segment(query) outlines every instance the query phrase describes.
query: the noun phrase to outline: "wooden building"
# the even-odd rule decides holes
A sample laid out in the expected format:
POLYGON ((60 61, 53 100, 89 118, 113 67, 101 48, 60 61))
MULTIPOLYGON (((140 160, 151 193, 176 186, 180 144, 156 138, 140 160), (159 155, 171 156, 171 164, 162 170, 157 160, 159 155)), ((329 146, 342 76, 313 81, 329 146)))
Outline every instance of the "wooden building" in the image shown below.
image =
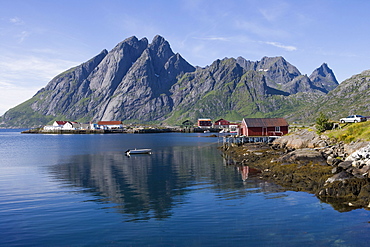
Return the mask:
POLYGON ((240 126, 238 133, 239 135, 250 136, 281 136, 287 134, 289 126, 287 122, 284 118, 244 118, 240 126))
POLYGON ((101 127, 99 128, 106 129, 122 129, 123 127, 122 121, 99 121, 97 124, 101 127))
POLYGON ((198 127, 203 128, 211 128, 212 126, 212 120, 207 118, 208 119, 204 118, 200 118, 199 120, 198 118, 198 127))
POLYGON ((214 124, 214 128, 218 128, 223 129, 229 128, 230 122, 226 120, 222 119, 217 120, 214 124))

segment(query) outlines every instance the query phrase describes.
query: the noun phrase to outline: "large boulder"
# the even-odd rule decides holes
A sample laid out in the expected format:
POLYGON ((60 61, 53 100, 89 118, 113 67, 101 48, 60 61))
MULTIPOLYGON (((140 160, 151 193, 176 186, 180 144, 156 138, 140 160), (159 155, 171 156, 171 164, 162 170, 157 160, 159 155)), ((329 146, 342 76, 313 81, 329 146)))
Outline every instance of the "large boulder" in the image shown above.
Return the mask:
POLYGON ((305 130, 300 130, 284 136, 275 140, 272 145, 276 145, 282 148, 294 149, 309 148, 313 148, 324 147, 328 145, 329 145, 330 141, 328 137, 322 135, 318 135, 314 130, 310 129, 303 129, 305 130))
POLYGON ((317 164, 326 165, 326 160, 322 155, 321 153, 314 149, 308 148, 304 148, 302 149, 298 149, 294 151, 288 153, 277 159, 276 162, 285 163, 292 163, 299 164, 303 165, 311 162, 317 164))
POLYGON ((353 178, 353 175, 345 171, 340 171, 342 172, 338 173, 327 179, 325 184, 332 183, 336 181, 343 181, 348 179, 353 178))
POLYGON ((367 143, 369 142, 357 142, 355 146, 354 144, 350 146, 348 144, 347 149, 348 150, 354 151, 349 153, 351 154, 345 159, 348 161, 354 161, 361 160, 370 159, 370 144, 367 143))

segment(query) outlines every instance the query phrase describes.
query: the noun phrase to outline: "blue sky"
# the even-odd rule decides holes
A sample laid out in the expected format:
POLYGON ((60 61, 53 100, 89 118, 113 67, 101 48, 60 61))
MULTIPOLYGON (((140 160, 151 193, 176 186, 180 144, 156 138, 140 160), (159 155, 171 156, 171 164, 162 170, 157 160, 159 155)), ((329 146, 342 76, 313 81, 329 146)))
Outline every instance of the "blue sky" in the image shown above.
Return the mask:
POLYGON ((140 38, 147 37, 150 42, 157 33, 168 40, 174 52, 179 53, 192 65, 204 66, 209 65, 216 59, 241 56, 249 60, 256 61, 265 56, 282 56, 289 62, 298 68, 302 74, 309 74, 325 61, 334 72, 339 82, 370 68, 370 53, 369 40, 370 18, 368 12, 370 8, 370 1, 319 0, 223 0, 139 0, 133 1, 123 0, 0 0, 0 115, 10 108, 30 98, 55 76, 71 67, 78 65, 90 59, 104 49, 110 50, 118 43, 131 36, 140 38))

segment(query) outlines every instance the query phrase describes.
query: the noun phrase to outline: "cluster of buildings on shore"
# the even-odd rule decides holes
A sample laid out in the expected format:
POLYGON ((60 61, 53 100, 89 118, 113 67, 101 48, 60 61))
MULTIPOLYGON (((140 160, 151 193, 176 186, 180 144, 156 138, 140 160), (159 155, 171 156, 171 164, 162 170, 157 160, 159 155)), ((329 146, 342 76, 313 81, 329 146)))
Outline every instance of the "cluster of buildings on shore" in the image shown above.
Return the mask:
POLYGON ((236 133, 240 136, 281 136, 287 134, 289 130, 289 125, 284 118, 243 118, 242 123, 232 123, 224 119, 219 119, 213 123, 211 119, 198 119, 198 127, 203 128, 213 128, 220 129, 226 132, 236 133))
MULTIPOLYGON (((199 118, 196 124, 188 120, 183 122, 181 128, 185 128, 190 129, 190 128, 211 129, 227 133, 235 133, 240 136, 281 136, 288 133, 289 125, 284 118, 244 118, 240 123, 233 123, 224 119, 220 119, 214 122, 208 118, 199 118)), ((100 121, 96 123, 89 123, 87 124, 70 121, 56 121, 51 125, 43 126, 43 131, 52 131, 75 130, 121 130, 127 127, 120 121, 100 121)))
POLYGON ((81 123, 70 121, 54 121, 52 125, 47 125, 43 127, 43 130, 48 131, 70 130, 106 130, 119 129, 123 129, 124 125, 123 127, 122 121, 100 121, 97 123, 81 123))

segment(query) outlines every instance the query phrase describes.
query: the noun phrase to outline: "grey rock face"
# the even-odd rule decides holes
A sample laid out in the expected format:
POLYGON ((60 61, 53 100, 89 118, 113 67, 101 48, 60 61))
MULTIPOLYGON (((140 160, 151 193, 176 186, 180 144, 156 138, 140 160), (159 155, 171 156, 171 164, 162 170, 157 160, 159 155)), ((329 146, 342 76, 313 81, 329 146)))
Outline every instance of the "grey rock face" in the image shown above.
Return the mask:
POLYGON ((283 90, 284 91, 288 92, 291 94, 295 94, 300 92, 304 92, 317 93, 325 94, 324 90, 323 90, 320 88, 316 87, 306 75, 301 75, 294 78, 294 79, 282 86, 283 90))
POLYGON ((47 86, 39 91, 34 97, 38 99, 31 106, 32 109, 45 115, 49 115, 68 114, 68 111, 74 112, 73 106, 89 95, 90 91, 86 78, 91 74, 104 59, 108 53, 105 49, 102 52, 87 62, 71 69, 57 76, 51 81, 49 82, 47 86), (68 107, 72 105, 72 109, 68 107))
POLYGON ((331 119, 337 121, 341 118, 350 115, 355 114, 367 116, 369 115, 370 98, 365 96, 370 93, 370 70, 367 70, 346 80, 342 82, 334 89, 327 94, 318 101, 316 107, 307 110, 312 115, 319 112, 324 112, 331 119))
POLYGON ((301 92, 318 93, 325 94, 337 87, 339 85, 334 74, 327 64, 325 63, 315 70, 310 77, 301 74, 297 68, 289 63, 282 57, 265 57, 260 61, 254 62, 246 60, 239 56, 236 61, 245 71, 253 70, 264 74, 267 85, 274 89, 281 90, 290 94, 295 94, 301 92))
POLYGON ((173 53, 168 43, 161 36, 156 36, 151 44, 142 52, 140 57, 135 61, 124 76, 114 92, 114 94, 102 102, 102 106, 93 118, 106 120, 115 119, 123 119, 128 120, 133 119, 144 121, 163 120, 165 115, 171 111, 173 106, 172 99, 168 96, 170 87, 175 83, 178 76, 184 73, 190 72, 196 69, 188 63, 178 54, 173 53))
POLYGON ((222 117, 231 113, 235 116, 242 116, 267 114, 279 110, 283 102, 290 111, 303 102, 310 102, 323 94, 322 89, 317 85, 325 85, 330 70, 325 64, 314 78, 314 83, 306 76, 302 76, 298 69, 281 57, 265 57, 260 61, 248 61, 241 57, 217 60, 210 65, 202 68, 192 66, 179 54, 175 54, 172 50, 169 43, 162 37, 157 35, 150 44, 146 38, 140 40, 135 37, 131 37, 118 44, 109 52, 105 50, 92 59, 57 76, 42 89, 31 99, 5 113, 2 121, 9 126, 29 126, 44 124, 52 120, 96 121, 101 120, 123 120, 140 122, 153 121, 180 121, 186 118, 195 119, 201 117, 222 117), (299 93, 305 93, 300 96, 286 98, 299 93))
POLYGON ((278 89, 280 85, 283 85, 289 82, 295 78, 301 75, 298 69, 289 63, 282 57, 275 57, 271 58, 267 57, 263 57, 256 67, 257 71, 264 72, 266 77, 266 81, 268 86, 278 89))
POLYGON ((92 90, 102 94, 111 94, 115 90, 122 80, 124 76, 133 64, 147 47, 148 43, 147 39, 143 39, 139 41, 136 37, 131 37, 118 44, 116 47, 111 50, 102 62, 87 79, 90 82, 89 87, 92 90))
POLYGON ((328 66, 325 62, 320 67, 313 71, 309 78, 313 84, 314 85, 318 88, 322 89, 322 91, 326 93, 336 88, 339 84, 333 72, 328 66))

